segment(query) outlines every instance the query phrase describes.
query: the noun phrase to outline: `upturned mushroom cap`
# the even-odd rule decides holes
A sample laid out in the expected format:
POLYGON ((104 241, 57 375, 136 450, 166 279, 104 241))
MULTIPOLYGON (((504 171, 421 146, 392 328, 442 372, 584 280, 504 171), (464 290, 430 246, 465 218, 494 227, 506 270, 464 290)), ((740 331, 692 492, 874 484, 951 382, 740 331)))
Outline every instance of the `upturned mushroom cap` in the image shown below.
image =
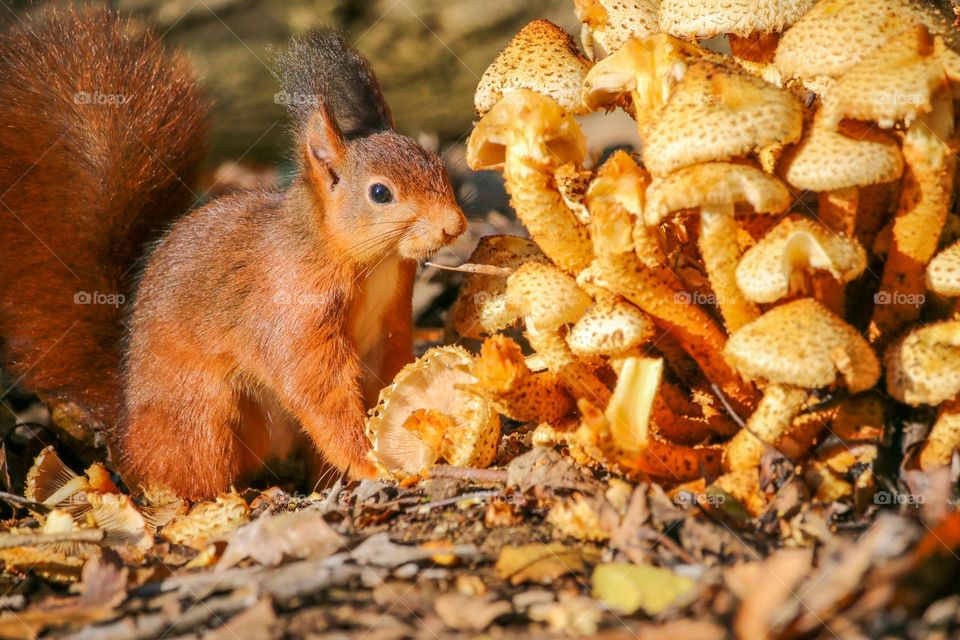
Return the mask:
POLYGON ((644 343, 651 341, 655 335, 655 327, 651 319, 634 305, 611 296, 607 296, 598 300, 573 326, 567 336, 567 342, 574 354, 582 357, 599 356, 610 356, 622 354, 644 343))
POLYGON ((866 267, 865 251, 855 239, 832 231, 817 222, 803 218, 785 218, 756 244, 745 253, 736 270, 737 285, 748 299, 758 303, 770 303, 789 295, 794 274, 802 268, 826 270, 840 283, 846 283, 856 278, 866 267))
POLYGON ((572 37, 559 27, 546 20, 535 20, 521 29, 483 74, 474 97, 475 108, 478 115, 484 115, 505 96, 519 88, 530 89, 551 97, 568 113, 578 114, 585 112, 581 99, 581 86, 590 64, 580 53, 572 37))
POLYGON ((933 258, 927 267, 926 279, 928 287, 935 292, 943 296, 952 297, 960 296, 960 241, 942 251, 933 258))
POLYGON ((498 102, 477 124, 470 136, 467 149, 467 162, 473 170, 486 170, 503 169, 508 147, 512 147, 512 152, 541 167, 557 167, 564 164, 581 162, 586 153, 586 142, 578 123, 551 98, 534 91, 522 88, 511 92, 498 102))
POLYGON ((916 329, 890 347, 885 355, 886 379, 888 391, 897 400, 913 405, 925 404, 936 405, 954 398, 960 393, 960 321, 951 320, 925 326, 916 329))
POLYGON ((593 303, 592 299, 577 284, 574 278, 551 265, 543 263, 526 263, 508 278, 507 291, 508 304, 534 323, 539 330, 552 331, 577 321, 593 303))
POLYGON ((777 170, 792 185, 800 189, 816 191, 830 191, 894 181, 899 178, 903 170, 903 159, 898 145, 893 139, 862 124, 851 124, 843 126, 843 133, 824 123, 823 118, 818 116, 808 129, 803 140, 786 154, 777 170))
POLYGON ((784 210, 789 206, 790 198, 788 190, 777 178, 752 166, 726 163, 708 163, 685 167, 663 178, 654 178, 647 190, 647 203, 644 213, 645 220, 648 226, 658 225, 671 212, 705 206, 747 203, 758 213, 776 213, 784 210))
POLYGON ((627 41, 613 54, 596 64, 585 77, 583 88, 583 99, 588 108, 595 109, 630 104, 626 96, 631 95, 633 111, 638 115, 655 113, 666 101, 673 86, 683 78, 690 62, 713 55, 698 45, 664 34, 658 34, 644 39, 634 38, 627 41))
POLYGON ((844 118, 877 122, 881 127, 888 128, 901 121, 908 124, 920 115, 931 111, 933 94, 953 81, 960 80, 960 55, 946 47, 942 38, 932 36, 925 26, 918 25, 905 31, 863 58, 838 79, 824 101, 823 114, 825 126, 834 127, 844 118))
POLYGON ((602 46, 605 51, 612 54, 617 51, 631 38, 645 38, 658 32, 657 0, 574 0, 574 10, 580 22, 590 29, 593 38, 602 46))
POLYGON ((659 119, 651 128, 643 149, 644 164, 654 175, 663 175, 692 164, 725 160, 746 155, 764 147, 791 143, 799 139, 802 132, 803 110, 797 97, 759 78, 716 64, 701 60, 691 65, 683 79, 674 89, 659 119))
POLYGON ((801 17, 814 4, 813 0, 661 0, 659 11, 659 24, 662 31, 678 37, 702 39, 709 38, 722 34, 732 34, 744 37, 754 33, 768 33, 781 31, 801 17))
POLYGON ((825 387, 838 382, 838 374, 852 392, 867 390, 875 384, 880 374, 880 365, 872 349, 855 329, 831 313, 816 300, 805 298, 776 307, 734 333, 728 341, 724 351, 725 359, 745 378, 812 389, 825 387))
POLYGON ((783 35, 775 54, 775 64, 784 80, 797 77, 809 85, 820 85, 843 74, 863 57, 895 36, 918 22, 924 24, 935 34, 948 36, 952 30, 946 18, 924 3, 907 0, 820 0, 783 35))

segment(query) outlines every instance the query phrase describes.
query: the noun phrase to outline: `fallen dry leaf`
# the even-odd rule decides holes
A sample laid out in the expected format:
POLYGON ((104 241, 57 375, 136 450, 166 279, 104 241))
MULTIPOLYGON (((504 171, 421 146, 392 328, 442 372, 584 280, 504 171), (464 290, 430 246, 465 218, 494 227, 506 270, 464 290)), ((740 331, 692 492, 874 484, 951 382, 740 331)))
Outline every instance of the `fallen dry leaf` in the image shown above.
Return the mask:
POLYGON ((511 612, 513 607, 508 601, 495 599, 493 593, 482 596, 472 596, 459 593, 446 593, 437 597, 434 604, 435 610, 445 625, 453 629, 478 632, 484 630, 498 618, 511 612))
POLYGON ((738 637, 762 639, 768 637, 781 626, 785 626, 792 619, 784 613, 789 609, 790 599, 799 583, 810 570, 813 558, 812 549, 782 549, 763 561, 741 563, 727 570, 724 575, 727 583, 733 592, 742 599, 734 624, 738 637))
POLYGON ((640 610, 649 615, 656 615, 683 600, 696 586, 696 582, 691 578, 679 575, 667 569, 653 566, 623 563, 610 563, 597 566, 593 574, 592 581, 593 596, 614 610, 628 615, 640 610))
POLYGON ((248 558, 260 564, 270 566, 277 565, 285 558, 312 558, 330 555, 342 547, 344 543, 340 535, 329 526, 320 512, 312 510, 265 515, 229 533, 227 546, 216 568, 222 571, 248 558))
POLYGON ((508 546, 503 548, 495 566, 497 576, 515 585, 528 582, 537 583, 548 583, 564 574, 584 572, 583 556, 580 550, 560 544, 531 544, 520 546, 508 546))

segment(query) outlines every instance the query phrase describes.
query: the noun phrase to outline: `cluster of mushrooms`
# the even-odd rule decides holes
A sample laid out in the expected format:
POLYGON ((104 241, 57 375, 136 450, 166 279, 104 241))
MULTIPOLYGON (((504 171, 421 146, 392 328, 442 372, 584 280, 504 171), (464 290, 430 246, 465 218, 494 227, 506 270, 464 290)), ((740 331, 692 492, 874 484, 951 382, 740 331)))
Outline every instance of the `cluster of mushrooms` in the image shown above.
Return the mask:
POLYGON ((369 431, 377 461, 392 475, 415 475, 443 457, 450 464, 488 466, 496 457, 501 415, 534 426, 529 443, 563 446, 577 461, 629 477, 650 477, 669 484, 714 482, 756 508, 758 463, 771 448, 807 466, 826 494, 843 492, 842 472, 857 462, 868 469, 884 425, 897 403, 938 408, 927 440, 912 463, 926 470, 947 464, 960 444, 960 316, 950 300, 960 292, 960 219, 950 211, 956 172, 953 104, 960 75, 959 37, 947 18, 926 4, 907 0, 575 0, 585 55, 565 30, 540 19, 523 28, 484 73, 474 98, 479 119, 468 142, 468 162, 474 170, 501 170, 514 208, 531 237, 490 236, 479 242, 450 318, 460 336, 486 339, 476 357, 457 347, 437 348, 400 374, 372 414, 369 431), (588 162, 586 141, 576 116, 619 108, 633 116, 643 148, 637 156, 618 150, 600 162, 588 162), (698 41, 725 35, 732 55, 710 51, 698 41), (507 333, 519 324, 533 355, 529 357, 507 333))

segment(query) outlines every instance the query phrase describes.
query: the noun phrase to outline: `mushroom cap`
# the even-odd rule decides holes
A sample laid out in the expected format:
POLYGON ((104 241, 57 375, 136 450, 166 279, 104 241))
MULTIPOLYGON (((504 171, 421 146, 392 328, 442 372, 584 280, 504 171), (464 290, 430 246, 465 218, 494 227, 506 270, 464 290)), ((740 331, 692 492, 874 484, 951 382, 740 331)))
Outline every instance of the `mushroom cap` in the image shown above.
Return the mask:
MULTIPOLYGON (((506 278, 480 273, 472 273, 465 276, 457 298, 450 311, 453 324, 459 334, 466 337, 479 338, 485 333, 492 334, 507 328, 519 318, 519 312, 507 305, 506 278)), ((481 237, 469 259, 471 263, 489 265, 511 269, 515 269, 526 262, 533 260, 546 261, 545 257, 537 245, 528 239, 506 235, 494 235, 481 237)))
POLYGON ((572 327, 567 336, 567 342, 574 354, 583 357, 620 355, 654 338, 655 334, 655 326, 649 317, 634 305, 611 296, 605 296, 597 301, 572 327))
POLYGON ((735 332, 728 341, 723 353, 727 362, 745 378, 812 389, 826 387, 837 382, 839 373, 850 392, 858 392, 868 389, 876 383, 880 374, 880 366, 877 358, 870 346, 855 329, 830 312, 820 303, 812 299, 804 298, 774 308, 735 332))
POLYGON ((786 209, 790 203, 789 192, 779 179, 756 168, 748 165, 725 163, 707 163, 685 167, 663 178, 655 178, 647 189, 644 219, 648 226, 657 225, 672 212, 699 207, 746 203, 750 205, 756 213, 777 213, 786 209))
POLYGON ((898 144, 891 138, 860 123, 845 124, 841 133, 826 125, 821 117, 816 117, 801 141, 784 156, 778 171, 790 184, 800 189, 816 191, 830 191, 894 181, 899 178, 903 170, 903 159, 898 144))
POLYGON ((579 163, 586 154, 586 142, 578 123, 557 104, 552 98, 528 89, 516 89, 505 96, 477 123, 468 141, 467 152, 467 164, 474 170, 490 170, 503 168, 509 148, 511 153, 518 154, 529 162, 544 167, 555 167, 568 163, 579 163))
POLYGON ((773 145, 792 143, 799 139, 802 133, 803 109, 797 97, 757 77, 711 62, 701 60, 691 64, 684 77, 674 88, 659 118, 650 129, 643 148, 644 165, 655 175, 662 175, 696 163, 727 160, 773 145))
POLYGON ((662 31, 678 37, 704 39, 723 34, 732 34, 743 37, 756 33, 769 33, 781 31, 804 15, 814 3, 814 0, 661 0, 659 11, 659 26, 662 31))
POLYGON ((940 295, 951 297, 960 296, 960 242, 956 242, 942 251, 933 258, 927 267, 926 281, 929 288, 940 295))
POLYGON ((405 366, 395 377, 392 383, 381 391, 378 404, 372 411, 366 426, 366 433, 373 446, 373 453, 383 468, 395 475, 416 474, 433 465, 440 458, 440 452, 426 443, 408 427, 408 421, 417 411, 445 417, 448 422, 442 441, 444 454, 450 464, 483 467, 489 465, 495 455, 500 433, 499 417, 489 401, 466 389, 478 382, 471 372, 473 357, 461 347, 448 346, 431 349, 416 361, 405 366))
POLYGON ((758 303, 771 303, 790 294, 792 276, 796 270, 803 268, 827 270, 838 282, 845 283, 856 278, 866 267, 866 253, 856 239, 837 233, 814 221, 804 218, 784 218, 755 245, 745 252, 737 266, 736 277, 737 285, 747 298, 758 303))
POLYGON ((645 38, 659 32, 657 5, 656 0, 574 0, 574 10, 579 21, 589 28, 594 39, 599 42, 605 51, 611 54, 617 51, 631 38, 645 38))
POLYGON ((664 105, 672 88, 685 74, 688 64, 694 60, 713 56, 708 51, 694 43, 687 42, 666 34, 657 34, 644 39, 634 38, 627 41, 614 53, 596 64, 587 74, 583 86, 583 101, 590 109, 607 108, 624 103, 623 95, 633 93, 634 109, 637 113, 653 113, 664 105))
POLYGON ((783 35, 775 55, 775 64, 784 80, 796 77, 809 84, 823 78, 837 78, 871 51, 918 22, 925 24, 932 32, 946 37, 952 29, 946 19, 934 9, 922 3, 909 0, 820 0, 783 35))
POLYGON ((947 86, 950 80, 960 80, 960 55, 946 47, 942 38, 933 36, 923 24, 906 30, 866 56, 839 78, 824 100, 822 115, 826 126, 834 127, 844 118, 874 121, 886 129, 901 121, 908 124, 918 116, 931 110, 932 94, 947 86))
POLYGON ((568 113, 578 114, 586 112, 581 100, 581 89, 584 78, 589 68, 589 63, 580 53, 573 39, 566 31, 546 20, 535 20, 520 30, 485 71, 481 78, 474 97, 475 108, 478 115, 484 115, 506 95, 519 88, 530 89, 551 97, 568 113))
POLYGON ((508 306, 520 311, 522 315, 533 321, 537 329, 543 331, 552 331, 565 325, 575 323, 594 302, 577 284, 575 279, 552 265, 544 263, 532 262, 523 265, 508 278, 507 291, 508 306))
POLYGON ((586 193, 593 176, 593 171, 583 169, 572 163, 568 163, 557 168, 554 174, 555 185, 564 202, 582 224, 589 224, 590 220, 589 213, 584 203, 586 193))
POLYGON ((955 398, 960 391, 960 321, 950 320, 928 325, 916 329, 890 347, 885 354, 886 380, 889 393, 898 400, 913 405, 926 404, 935 405, 955 398))

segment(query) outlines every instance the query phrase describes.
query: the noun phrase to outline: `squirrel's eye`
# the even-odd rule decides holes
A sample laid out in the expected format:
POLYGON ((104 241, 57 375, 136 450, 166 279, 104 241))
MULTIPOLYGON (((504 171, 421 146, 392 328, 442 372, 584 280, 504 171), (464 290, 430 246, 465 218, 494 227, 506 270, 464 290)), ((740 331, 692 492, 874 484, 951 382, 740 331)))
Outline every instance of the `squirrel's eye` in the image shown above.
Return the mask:
POLYGON ((391 202, 393 199, 393 195, 388 187, 380 183, 374 183, 369 190, 369 197, 374 203, 381 204, 385 204, 391 202))

